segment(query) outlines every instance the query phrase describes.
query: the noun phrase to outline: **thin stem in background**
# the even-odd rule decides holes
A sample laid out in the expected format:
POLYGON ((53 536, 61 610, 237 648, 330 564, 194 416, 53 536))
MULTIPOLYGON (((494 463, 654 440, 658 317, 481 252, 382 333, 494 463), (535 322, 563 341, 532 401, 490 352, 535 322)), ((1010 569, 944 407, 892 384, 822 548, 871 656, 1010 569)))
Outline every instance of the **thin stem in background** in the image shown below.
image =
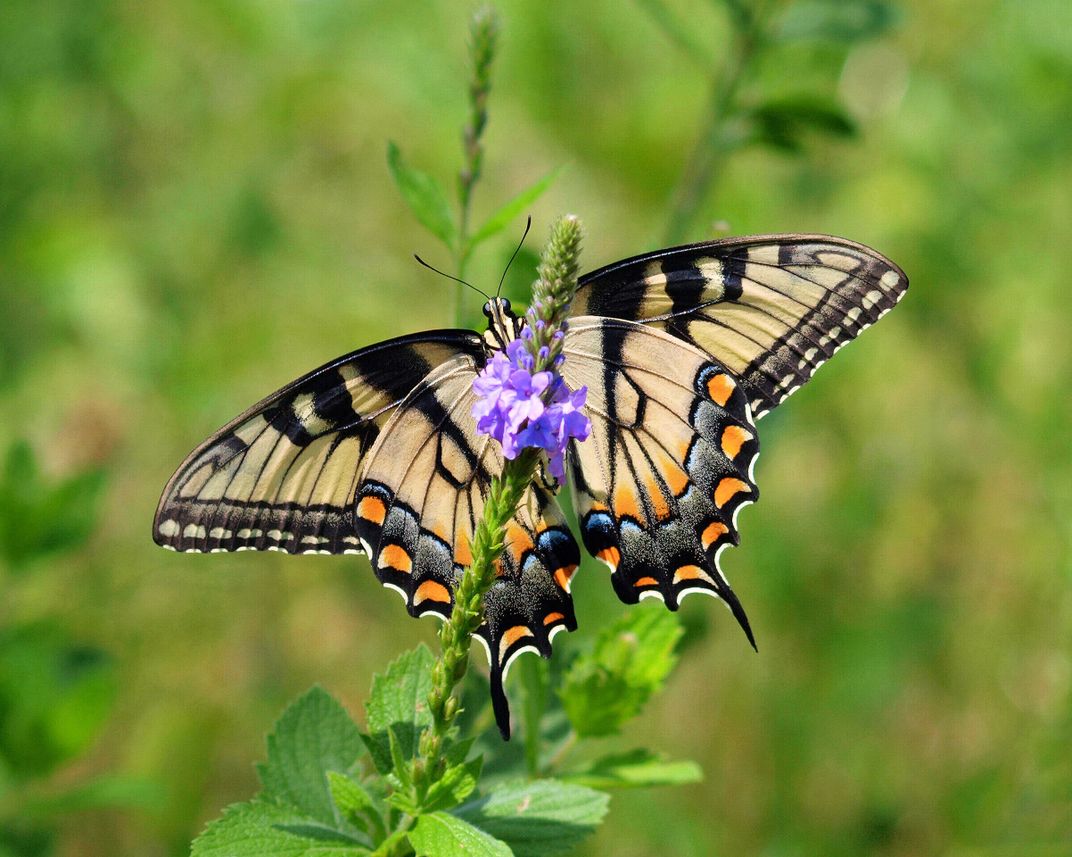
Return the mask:
MULTIPOLYGON (((464 164, 458 175, 459 218, 455 250, 455 265, 457 277, 464 279, 471 249, 469 245, 469 228, 471 201, 474 188, 482 173, 484 153, 482 138, 488 122, 487 103, 491 88, 491 68, 495 53, 499 29, 498 19, 493 7, 485 6, 478 9, 471 18, 469 50, 472 75, 469 84, 469 116, 462 133, 464 164)), ((454 319, 456 324, 461 325, 462 287, 457 285, 455 291, 454 319)))
POLYGON ((690 238, 701 209, 724 172, 725 161, 737 144, 729 132, 732 121, 737 112, 737 99, 741 84, 757 54, 762 41, 761 13, 738 4, 731 4, 734 41, 731 51, 732 58, 722 74, 712 80, 706 111, 706 120, 701 129, 675 191, 665 236, 665 243, 671 245, 683 243, 690 238))

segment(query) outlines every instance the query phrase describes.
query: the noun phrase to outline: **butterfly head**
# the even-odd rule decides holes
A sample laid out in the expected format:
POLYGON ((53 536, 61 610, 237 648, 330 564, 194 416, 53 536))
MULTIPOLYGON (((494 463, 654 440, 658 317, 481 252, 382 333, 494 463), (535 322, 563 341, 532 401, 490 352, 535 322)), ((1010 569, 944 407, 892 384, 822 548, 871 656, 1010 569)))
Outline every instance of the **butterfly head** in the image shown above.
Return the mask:
POLYGON ((488 328, 484 335, 485 350, 489 352, 500 350, 504 350, 510 341, 519 337, 523 326, 523 321, 512 311, 510 301, 499 296, 488 301, 483 308, 483 312, 488 320, 488 328))

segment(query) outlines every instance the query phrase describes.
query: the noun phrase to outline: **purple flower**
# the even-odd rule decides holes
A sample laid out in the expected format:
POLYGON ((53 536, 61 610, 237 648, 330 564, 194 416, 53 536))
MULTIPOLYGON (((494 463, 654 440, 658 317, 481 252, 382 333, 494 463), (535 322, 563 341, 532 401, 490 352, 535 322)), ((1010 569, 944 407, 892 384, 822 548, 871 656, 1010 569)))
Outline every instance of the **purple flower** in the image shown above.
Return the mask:
MULTIPOLYGON (((523 341, 519 339, 509 343, 505 352, 495 353, 474 381, 473 387, 479 398, 472 408, 479 432, 490 435, 501 444, 505 458, 513 459, 525 448, 539 448, 547 453, 550 473, 557 479, 564 478, 564 455, 571 439, 585 440, 590 432, 590 421, 583 411, 587 393, 587 387, 572 392, 558 374, 547 371, 532 372, 536 362, 523 341)), ((555 360, 556 368, 562 361, 555 360)))

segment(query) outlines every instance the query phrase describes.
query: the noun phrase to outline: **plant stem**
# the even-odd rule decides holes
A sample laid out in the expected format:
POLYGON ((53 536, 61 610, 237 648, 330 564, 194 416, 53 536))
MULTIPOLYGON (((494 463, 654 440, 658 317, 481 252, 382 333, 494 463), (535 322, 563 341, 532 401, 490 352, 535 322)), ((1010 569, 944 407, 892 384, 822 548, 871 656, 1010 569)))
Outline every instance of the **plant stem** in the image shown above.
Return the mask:
POLYGON ((455 604, 450 618, 440 627, 439 638, 442 654, 433 668, 432 687, 428 700, 433 726, 422 734, 419 748, 421 757, 415 764, 414 778, 419 798, 442 773, 447 736, 459 712, 459 702, 453 691, 467 671, 471 637, 483 620, 483 597, 496 578, 496 562, 503 550, 506 526, 512 520, 525 493, 532 484, 539 461, 539 451, 528 448, 515 459, 506 461, 503 473, 493 481, 473 541, 473 562, 464 573, 455 594, 455 604))
MULTIPOLYGON (((455 591, 452 614, 439 630, 441 654, 432 669, 432 688, 427 699, 433 725, 422 733, 418 747, 419 755, 413 764, 414 797, 420 804, 430 787, 443 773, 449 735, 459 712, 459 700, 454 691, 467 671, 471 638, 483 621, 484 596, 496 580, 499 557, 504 549, 506 528, 515 515, 524 496, 535 481, 544 450, 525 447, 515 459, 506 459, 502 473, 493 480, 472 540, 472 562, 463 573, 455 591)), ((576 216, 565 216, 555 223, 541 261, 539 278, 533 289, 534 305, 541 309, 532 315, 531 323, 541 327, 529 344, 534 347, 545 340, 560 347, 561 333, 554 339, 555 331, 561 331, 576 287, 582 228, 576 216)))
POLYGON ((734 15, 735 41, 732 60, 721 76, 712 80, 705 120, 675 192, 664 242, 671 245, 684 242, 689 236, 700 210, 723 171, 724 161, 735 145, 727 131, 737 108, 736 101, 741 82, 755 57, 761 41, 761 32, 757 13, 750 15, 734 15))
MULTIPOLYGON (((469 51, 472 72, 468 89, 469 115, 462 132, 464 163, 458 175, 459 216, 455 254, 456 275, 463 280, 471 250, 469 246, 469 226, 471 202, 474 187, 481 176, 484 153, 482 138, 488 122, 487 103, 491 88, 491 68, 495 53, 499 27, 496 13, 492 7, 484 6, 477 9, 471 17, 469 51)), ((457 283, 455 290, 455 323, 461 325, 462 285, 457 283)))

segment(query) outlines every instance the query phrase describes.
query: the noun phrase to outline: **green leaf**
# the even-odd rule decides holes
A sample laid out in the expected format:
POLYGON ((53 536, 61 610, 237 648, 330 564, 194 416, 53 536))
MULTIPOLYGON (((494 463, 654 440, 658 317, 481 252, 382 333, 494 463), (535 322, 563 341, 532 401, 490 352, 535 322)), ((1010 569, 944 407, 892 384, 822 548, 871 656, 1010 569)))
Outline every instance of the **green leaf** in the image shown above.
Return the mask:
POLYGON ((789 5, 775 30, 775 37, 782 41, 814 40, 844 42, 852 42, 880 36, 900 24, 901 14, 897 7, 884 0, 800 0, 789 5))
POLYGON ((45 774, 84 751, 95 738, 112 708, 117 688, 114 662, 104 651, 73 641, 65 629, 50 621, 0 630, 0 766, 18 778, 45 774))
POLYGON ((359 731, 343 707, 322 688, 314 687, 291 705, 277 722, 273 733, 268 738, 268 762, 258 766, 265 796, 289 804, 311 818, 334 825, 336 818, 327 775, 329 771, 345 772, 351 768, 363 749, 359 731))
POLYGON ((408 835, 409 831, 405 830, 400 830, 394 832, 380 843, 379 847, 373 852, 372 857, 389 857, 396 853, 396 846, 406 840, 408 835))
POLYGON ((565 781, 600 789, 631 788, 688 784, 701 781, 703 776, 702 770, 698 764, 689 760, 671 761, 659 755, 643 749, 635 750, 604 756, 582 770, 563 775, 565 781))
POLYGON ((211 823, 193 843, 190 857, 357 857, 370 854, 370 849, 343 833, 324 826, 304 817, 281 805, 260 799, 229 807, 219 819, 211 823))
POLYGON ((427 708, 427 697, 431 690, 431 671, 435 658, 424 644, 403 654, 390 664, 384 674, 374 677, 369 699, 366 705, 367 723, 369 734, 365 740, 376 767, 383 774, 394 769, 391 752, 390 731, 394 734, 399 753, 407 760, 414 757, 420 732, 431 724, 431 715, 427 708))
POLYGON ((552 185, 562 171, 563 167, 557 167, 506 203, 490 216, 470 238, 466 250, 467 254, 475 247, 502 231, 508 224, 521 215, 552 185))
POLYGON ((370 822, 382 836, 383 830, 382 819, 375 801, 365 788, 358 782, 349 776, 330 770, 327 775, 331 797, 334 804, 343 818, 364 832, 370 833, 370 822))
POLYGON ((331 797, 336 807, 347 816, 362 813, 374 807, 374 802, 372 798, 362 785, 347 775, 334 771, 329 771, 327 775, 331 797))
POLYGON ((58 480, 47 480, 41 472, 32 449, 27 442, 17 442, 9 448, 0 478, 0 554, 13 569, 20 569, 37 559, 71 550, 85 543, 94 530, 105 483, 105 472, 101 469, 95 468, 58 480))
POLYGON ((528 782, 505 783, 487 796, 455 809, 452 813, 506 843, 517 857, 547 857, 568 852, 596 829, 606 813, 609 799, 605 794, 582 786, 547 779, 528 782))
POLYGON ((415 827, 409 833, 409 839, 418 856, 443 857, 512 857, 511 849, 503 842, 456 816, 442 812, 419 816, 415 827))
POLYGON ((856 136, 857 127, 840 106, 831 101, 813 97, 796 98, 770 101, 752 110, 750 115, 755 128, 754 140, 784 151, 795 152, 802 150, 804 134, 810 131, 830 136, 845 137, 856 136))
POLYGON ((437 781, 429 789, 422 803, 422 811, 427 812, 452 808, 458 805, 471 795, 478 784, 483 762, 483 757, 478 757, 465 763, 448 766, 437 781))
POLYGON ((456 229, 449 204, 440 184, 432 177, 407 165, 403 160, 400 150, 394 142, 388 142, 387 161, 393 178, 410 210, 424 226, 450 248, 453 248, 456 238, 456 229))
POLYGON ((676 616, 657 605, 636 607, 600 634, 592 651, 577 658, 568 672, 559 694, 574 729, 580 737, 597 737, 616 733, 627 720, 638 714, 651 695, 662 686, 676 662, 675 645, 683 633, 676 616))

